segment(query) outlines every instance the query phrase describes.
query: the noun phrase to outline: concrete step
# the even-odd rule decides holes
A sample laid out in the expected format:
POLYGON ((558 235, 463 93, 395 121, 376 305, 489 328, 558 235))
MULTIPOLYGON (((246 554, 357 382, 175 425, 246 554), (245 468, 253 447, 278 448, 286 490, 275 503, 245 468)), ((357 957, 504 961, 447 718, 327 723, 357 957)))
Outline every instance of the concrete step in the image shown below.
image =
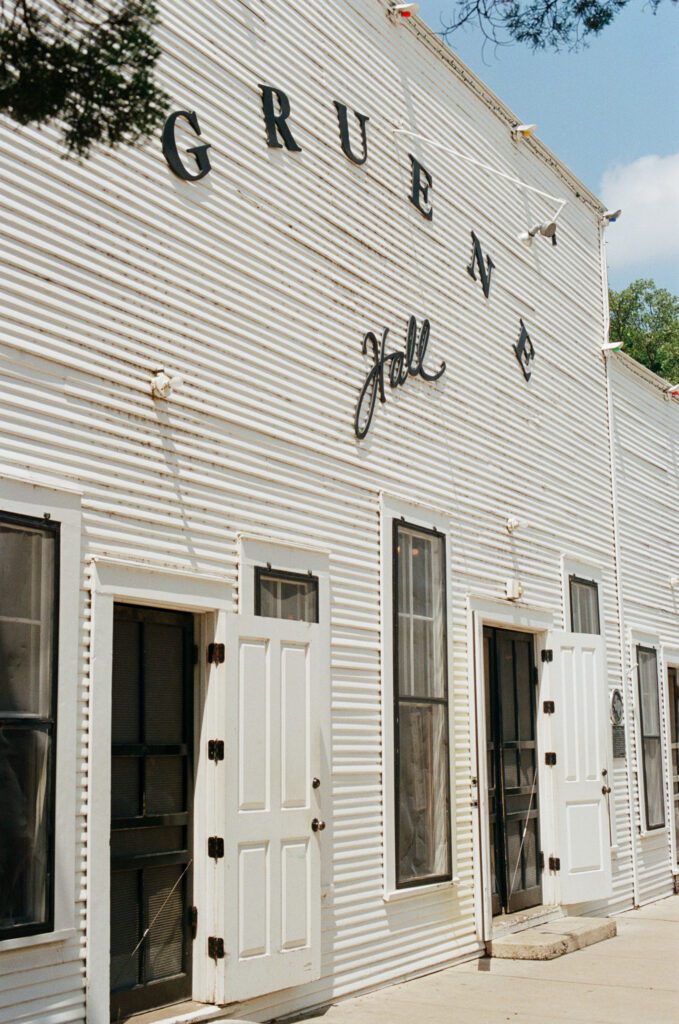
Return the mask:
POLYGON ((565 917, 520 932, 495 938, 487 944, 488 956, 498 958, 520 960, 550 960, 617 935, 617 926, 614 920, 606 918, 565 917))
POLYGON ((539 926, 566 917, 565 911, 559 905, 541 905, 509 914, 499 915, 493 918, 492 927, 492 938, 496 940, 510 934, 515 934, 521 931, 539 926))

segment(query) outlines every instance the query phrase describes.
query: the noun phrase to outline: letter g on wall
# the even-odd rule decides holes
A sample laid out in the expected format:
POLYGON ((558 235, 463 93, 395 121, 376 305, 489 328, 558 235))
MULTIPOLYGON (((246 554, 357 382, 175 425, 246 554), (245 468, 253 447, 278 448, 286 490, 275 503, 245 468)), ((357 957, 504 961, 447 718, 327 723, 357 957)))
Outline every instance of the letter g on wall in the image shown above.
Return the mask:
POLYGON ((198 169, 196 174, 185 166, 178 151, 176 136, 176 123, 179 118, 186 120, 197 136, 201 137, 201 131, 196 113, 187 111, 175 111, 170 115, 165 123, 162 134, 162 149, 166 160, 172 171, 181 179, 187 181, 198 181, 207 175, 212 169, 208 154, 209 144, 205 143, 190 148, 186 151, 193 156, 198 169))

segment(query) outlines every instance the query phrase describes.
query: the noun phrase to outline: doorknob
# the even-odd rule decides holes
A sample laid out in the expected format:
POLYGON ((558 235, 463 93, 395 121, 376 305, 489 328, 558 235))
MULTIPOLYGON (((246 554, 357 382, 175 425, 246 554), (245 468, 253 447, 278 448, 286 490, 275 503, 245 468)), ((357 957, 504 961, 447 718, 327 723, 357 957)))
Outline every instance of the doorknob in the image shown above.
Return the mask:
POLYGON ((317 818, 314 818, 311 824, 312 830, 315 832, 323 831, 326 827, 326 822, 317 818))
POLYGON ((611 787, 606 785, 602 786, 602 793, 603 795, 607 795, 611 793, 611 787))

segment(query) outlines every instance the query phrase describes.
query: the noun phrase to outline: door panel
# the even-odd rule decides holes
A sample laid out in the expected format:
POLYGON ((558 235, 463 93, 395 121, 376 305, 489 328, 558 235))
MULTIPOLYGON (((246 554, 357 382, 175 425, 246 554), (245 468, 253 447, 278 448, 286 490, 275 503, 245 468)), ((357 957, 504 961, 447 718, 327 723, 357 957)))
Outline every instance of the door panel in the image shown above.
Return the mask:
POLYGON ((312 832, 312 820, 320 818, 320 789, 312 786, 314 778, 320 779, 319 692, 323 684, 318 668, 318 625, 242 614, 227 621, 224 705, 226 743, 225 787, 218 799, 224 801, 224 935, 226 951, 223 967, 221 1000, 231 1002, 301 984, 320 977, 320 848, 324 832, 312 832))
POLYGON ((545 664, 545 692, 555 701, 555 711, 552 717, 553 740, 557 761, 555 768, 555 814, 557 825, 558 854, 561 864, 559 877, 561 902, 566 904, 606 898, 611 894, 610 826, 604 788, 608 783, 608 743, 609 723, 603 640, 601 636, 558 632, 549 635, 548 642, 553 651, 553 661, 545 664))
POLYGON ((191 942, 189 909, 191 898, 192 699, 192 617, 181 613, 120 605, 114 610, 111 814, 111 1012, 113 1021, 130 1013, 173 1003, 191 995, 191 942))
POLYGON ((529 634, 486 627, 484 631, 487 731, 487 752, 489 767, 489 818, 491 845, 492 900, 493 913, 513 912, 540 904, 542 899, 540 858, 538 782, 533 637, 529 634))

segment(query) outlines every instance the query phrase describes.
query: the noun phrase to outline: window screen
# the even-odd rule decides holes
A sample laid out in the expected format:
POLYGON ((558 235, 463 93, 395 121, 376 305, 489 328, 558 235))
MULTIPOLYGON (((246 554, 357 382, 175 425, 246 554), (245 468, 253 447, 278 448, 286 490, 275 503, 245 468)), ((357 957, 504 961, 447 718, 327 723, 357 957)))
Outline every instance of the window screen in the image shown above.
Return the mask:
POLYGON ((575 576, 570 576, 571 631, 578 633, 600 634, 600 629, 598 586, 595 581, 581 579, 575 576))
POLYGON ((649 831, 664 827, 665 822, 662 757, 657 655, 653 648, 646 648, 639 646, 637 652, 640 710, 640 722, 642 738, 642 752, 645 798, 646 826, 649 831))
POLYGON ((394 676, 396 779, 396 866, 397 888, 448 879, 451 875, 446 613, 446 567, 444 538, 440 533, 424 531, 401 522, 394 522, 394 676))
POLYGON ((318 611, 318 578, 314 576, 280 571, 258 567, 255 571, 255 615, 314 623, 319 622, 318 611))
POLYGON ((53 828, 57 610, 57 561, 58 525, 0 515, 0 938, 52 931, 53 875, 53 828))

